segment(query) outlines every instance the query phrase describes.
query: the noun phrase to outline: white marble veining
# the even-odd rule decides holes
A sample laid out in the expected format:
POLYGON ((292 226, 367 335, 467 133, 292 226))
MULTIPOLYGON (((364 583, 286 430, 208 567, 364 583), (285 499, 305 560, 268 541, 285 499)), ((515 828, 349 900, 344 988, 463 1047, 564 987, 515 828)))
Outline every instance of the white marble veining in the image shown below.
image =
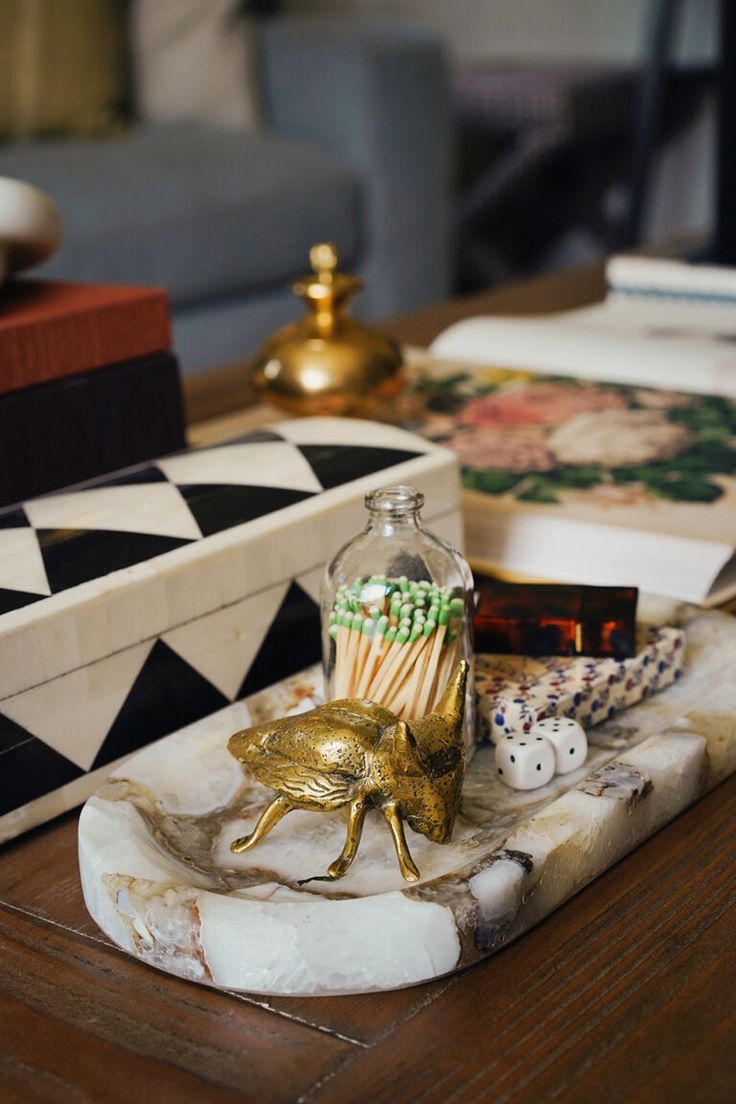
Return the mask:
POLYGON ((401 880, 386 827, 370 814, 358 856, 346 877, 338 882, 317 881, 341 849, 346 825, 342 814, 291 813, 258 847, 239 857, 229 851, 229 841, 252 825, 272 794, 243 774, 224 746, 233 730, 318 701, 314 670, 261 693, 145 749, 122 766, 86 805, 79 823, 80 864, 86 903, 94 919, 122 948, 152 965, 204 983, 237 990, 287 994, 341 993, 410 985, 466 966, 515 938, 736 768, 736 621, 724 615, 668 605, 660 615, 681 621, 689 638, 685 674, 677 684, 593 730, 588 763, 530 793, 513 792, 496 778, 491 747, 480 748, 469 769, 453 842, 441 847, 408 832, 409 845, 423 878, 411 887, 401 880))

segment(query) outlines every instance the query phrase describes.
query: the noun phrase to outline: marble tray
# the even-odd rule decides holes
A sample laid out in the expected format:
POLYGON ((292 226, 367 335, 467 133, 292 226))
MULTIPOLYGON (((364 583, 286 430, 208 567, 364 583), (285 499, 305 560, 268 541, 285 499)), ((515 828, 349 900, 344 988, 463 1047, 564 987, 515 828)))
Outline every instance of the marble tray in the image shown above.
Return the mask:
POLYGON ((254 852, 234 857, 228 843, 249 830, 271 794, 253 781, 247 782, 224 746, 231 732, 250 723, 316 704, 317 671, 309 672, 227 708, 143 750, 118 769, 84 808, 79 825, 80 868, 86 905, 97 923, 121 948, 153 966, 188 979, 231 990, 278 994, 336 994, 407 986, 456 971, 494 952, 549 914, 566 899, 736 769, 736 620, 721 613, 650 601, 644 611, 652 622, 684 625, 688 641, 685 676, 674 686, 590 732, 591 752, 585 767, 529 794, 504 788, 495 775, 491 748, 480 749, 469 768, 460 817, 451 844, 437 846, 407 831, 410 847, 423 876, 414 886, 401 880, 386 826, 369 815, 360 851, 348 875, 341 882, 301 881, 322 874, 341 849, 346 827, 342 814, 291 813, 254 852))

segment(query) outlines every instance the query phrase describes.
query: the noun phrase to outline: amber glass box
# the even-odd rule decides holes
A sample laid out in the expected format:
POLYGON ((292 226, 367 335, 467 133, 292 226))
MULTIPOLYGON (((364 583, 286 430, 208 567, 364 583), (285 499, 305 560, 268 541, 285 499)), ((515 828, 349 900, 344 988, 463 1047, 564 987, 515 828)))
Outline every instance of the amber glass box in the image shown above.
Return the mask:
POLYGON ((481 653, 542 655, 587 655, 593 657, 628 658, 636 653, 636 616, 638 589, 631 587, 608 587, 554 584, 514 584, 476 573, 475 649, 481 653))

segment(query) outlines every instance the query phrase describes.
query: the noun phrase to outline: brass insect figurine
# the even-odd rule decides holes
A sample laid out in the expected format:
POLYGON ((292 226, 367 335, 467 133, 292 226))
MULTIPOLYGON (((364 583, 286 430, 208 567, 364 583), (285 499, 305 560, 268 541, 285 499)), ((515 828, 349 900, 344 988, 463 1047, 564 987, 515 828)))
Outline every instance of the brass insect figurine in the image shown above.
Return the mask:
POLYGON ((449 841, 460 801, 465 765, 465 753, 462 733, 468 663, 460 659, 434 712, 419 720, 406 723, 384 708, 370 701, 349 699, 334 701, 298 716, 265 723, 231 736, 228 750, 260 782, 279 794, 265 810, 251 834, 235 840, 230 847, 235 854, 248 850, 262 840, 287 813, 294 809, 330 811, 349 805, 347 838, 341 855, 328 867, 328 877, 333 880, 344 876, 356 855, 366 814, 371 806, 380 809, 391 830, 402 875, 409 882, 421 877, 407 847, 402 820, 433 842, 442 843, 449 841))

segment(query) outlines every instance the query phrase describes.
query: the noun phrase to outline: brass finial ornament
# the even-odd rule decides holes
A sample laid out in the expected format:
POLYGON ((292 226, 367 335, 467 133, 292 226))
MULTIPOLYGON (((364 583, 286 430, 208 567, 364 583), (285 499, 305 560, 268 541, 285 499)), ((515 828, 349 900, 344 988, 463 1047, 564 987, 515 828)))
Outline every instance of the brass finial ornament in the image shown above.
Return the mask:
POLYGON ((448 843, 460 804, 465 765, 463 722, 468 663, 460 659, 435 710, 421 719, 406 723, 378 704, 357 698, 333 701, 301 715, 270 722, 233 734, 228 743, 229 752, 263 784, 279 794, 262 814, 252 834, 235 840, 230 847, 236 854, 250 849, 262 840, 285 814, 293 810, 330 811, 349 805, 347 838, 341 855, 327 868, 328 879, 343 877, 356 855, 367 809, 377 807, 389 824, 402 875, 409 882, 421 876, 408 850, 402 821, 434 843, 448 843))
POLYGON ((252 382, 263 398, 298 415, 332 414, 337 415, 368 413, 377 400, 392 398, 403 386, 401 351, 393 340, 351 317, 347 311, 349 302, 363 287, 362 279, 338 271, 338 255, 335 245, 320 242, 310 249, 310 261, 314 274, 302 277, 293 284, 293 290, 308 306, 307 317, 275 333, 262 347, 254 360, 252 382))

